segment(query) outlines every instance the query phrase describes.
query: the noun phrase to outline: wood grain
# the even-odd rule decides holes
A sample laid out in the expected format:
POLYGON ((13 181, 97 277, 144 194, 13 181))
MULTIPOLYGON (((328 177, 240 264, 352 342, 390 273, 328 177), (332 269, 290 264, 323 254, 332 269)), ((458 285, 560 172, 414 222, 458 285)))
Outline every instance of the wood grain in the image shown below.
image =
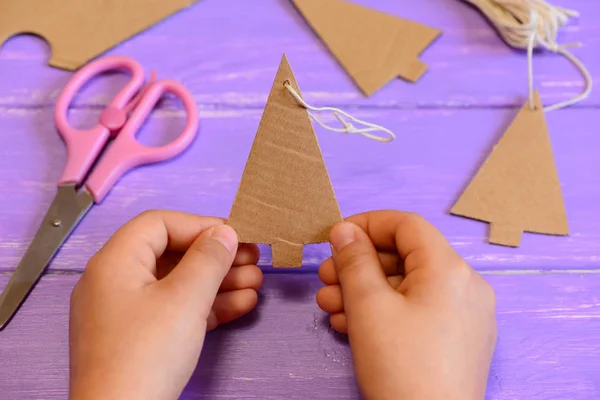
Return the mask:
MULTIPOLYGON (((448 215, 449 209, 514 116, 517 110, 356 110, 356 116, 387 125, 398 134, 398 140, 390 144, 380 144, 358 137, 350 137, 316 129, 343 216, 375 209, 399 209, 422 213, 443 232, 462 255, 477 269, 600 268, 597 245, 600 240, 600 196, 596 176, 600 164, 594 143, 600 143, 596 126, 590 123, 597 115, 595 110, 573 109, 548 114, 548 122, 569 219, 571 237, 559 237, 525 234, 520 249, 510 249, 486 244, 489 225, 448 215)), ((51 267, 55 270, 82 270, 89 257, 127 220, 146 209, 167 208, 205 215, 228 216, 261 115, 259 110, 206 110, 201 113, 200 135, 188 152, 170 163, 137 169, 124 177, 101 205, 94 207, 65 245, 51 267)), ((66 151, 52 124, 50 109, 26 110, 0 113, 0 136, 7 145, 0 147, 0 186, 5 189, 0 201, 0 270, 11 270, 18 263, 55 193, 55 184, 64 166, 66 151)), ((143 141, 156 143, 166 139, 161 133, 167 130, 176 133, 181 123, 179 111, 163 111, 157 112, 142 134, 143 141)), ((329 253, 327 245, 314 245, 305 248, 305 270, 314 270, 329 253)), ((73 113, 74 122, 92 122, 99 114, 93 110, 78 110, 73 113)), ((261 264, 270 270, 270 251, 264 248, 261 264)))
MULTIPOLYGON (((458 0, 423 0, 410 2, 394 0, 353 0, 359 3, 443 29, 443 36, 423 54, 422 61, 429 65, 429 71, 417 85, 397 80, 369 99, 364 98, 352 82, 299 15, 289 0, 204 0, 114 49, 108 53, 135 56, 147 69, 155 69, 160 77, 175 78, 191 89, 201 107, 263 108, 282 53, 287 53, 302 90, 308 101, 324 105, 351 105, 414 108, 449 107, 453 108, 520 107, 527 88, 526 58, 524 52, 513 50, 503 43, 484 18, 473 8, 458 0)), ((70 74, 45 67, 49 54, 49 47, 39 39, 17 37, 7 42, 0 53, 0 76, 5 77, 0 84, 0 105, 29 107, 52 106, 70 74)), ((565 28, 559 39, 560 43, 584 42, 584 47, 572 50, 589 68, 593 76, 598 78, 600 69, 600 26, 596 23, 600 10, 600 3, 595 0, 572 0, 562 5, 579 10, 582 17, 565 28)), ((554 103, 573 96, 583 89, 583 81, 577 69, 560 56, 543 52, 535 60, 535 76, 544 102, 554 103)), ((99 86, 87 104, 104 104, 112 97, 99 86)), ((596 91, 579 107, 594 107, 600 105, 600 92, 596 91)))
MULTIPOLYGON (((288 400, 301 399, 358 399, 353 376, 351 354, 346 340, 329 329, 326 315, 317 308, 314 297, 321 284, 313 274, 266 275, 258 309, 248 317, 209 334, 199 365, 181 399, 215 399, 219 398, 288 400)), ((556 399, 587 400, 598 397, 600 381, 595 367, 600 356, 600 274, 538 274, 534 275, 484 275, 497 291, 498 303, 499 341, 488 384, 487 400, 511 400, 516 399, 545 400, 556 399)), ((0 383, 2 399, 66 399, 68 380, 68 332, 67 328, 69 292, 79 276, 70 274, 45 276, 18 315, 0 337, 0 383)), ((1 275, 0 286, 6 284, 7 276, 1 275)))
MULTIPOLYGON (((500 338, 489 381, 488 400, 586 400, 600 397, 600 381, 596 366, 600 357, 600 217, 598 109, 600 102, 598 91, 578 106, 548 114, 547 118, 572 235, 562 238, 526 234, 519 250, 486 245, 487 224, 448 216, 448 210, 524 102, 527 90, 525 53, 508 48, 477 11, 458 0, 352 0, 362 4, 441 28, 445 34, 421 56, 431 69, 417 85, 395 80, 371 98, 364 97, 287 0, 204 0, 109 52, 133 56, 161 77, 179 80, 192 91, 201 113, 200 135, 190 150, 173 162, 136 170, 123 178, 103 204, 94 208, 75 231, 12 323, 0 335, 0 399, 65 399, 68 385, 68 300, 71 289, 90 256, 127 220, 146 209, 167 208, 207 215, 227 216, 281 55, 287 53, 306 100, 317 105, 339 106, 358 116, 389 127, 397 133, 398 141, 384 145, 316 129, 343 215, 388 207, 420 212, 440 228, 457 250, 492 283, 497 292, 500 338)), ((328 329, 326 318, 316 307, 313 296, 320 285, 313 271, 329 253, 326 245, 306 249, 304 274, 267 274, 257 313, 209 335, 205 353, 182 399, 357 399, 348 344, 328 329)), ((53 196, 66 155, 51 118, 55 101, 72 74, 46 67, 50 48, 40 39, 24 36, 9 40, 0 50, 0 286, 4 287, 34 233, 53 196)), ((600 71, 600 3, 595 0, 573 0, 559 4, 579 10, 583 17, 567 26, 558 39, 562 43, 582 41, 585 46, 573 50, 597 79, 600 71)), ((577 70, 558 56, 544 52, 535 58, 535 81, 546 104, 570 98, 584 87, 577 70)), ((76 126, 92 126, 102 109, 126 80, 125 76, 113 75, 93 82, 76 100, 70 118, 76 126)), ((166 98, 140 136, 145 143, 158 144, 173 138, 182 126, 180 106, 166 98)), ((260 264, 271 273, 269 251, 265 248, 260 264)))

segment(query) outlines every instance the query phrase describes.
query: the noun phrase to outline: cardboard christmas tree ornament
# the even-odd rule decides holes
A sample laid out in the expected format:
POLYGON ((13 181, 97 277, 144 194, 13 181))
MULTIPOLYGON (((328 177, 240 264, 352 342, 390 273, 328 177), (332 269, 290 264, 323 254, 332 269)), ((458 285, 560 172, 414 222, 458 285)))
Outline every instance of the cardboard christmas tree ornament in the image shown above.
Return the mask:
POLYGON ((415 83, 426 71, 428 67, 417 57, 441 34, 440 30, 415 22, 342 0, 292 0, 296 7, 343 67, 365 94, 370 96, 394 78, 399 77, 415 83))
POLYGON ((93 58, 105 52, 125 40, 139 33, 172 14, 192 4, 198 0, 26 0, 2 0, 0 11, 0 45, 13 35, 24 33, 34 34, 45 38, 50 45, 52 54, 49 62, 51 66, 68 70, 75 70, 93 58))
POLYGON ((531 109, 529 103, 524 106, 465 191, 450 212, 456 215, 489 222, 491 226, 489 239, 490 243, 514 247, 518 247, 523 232, 528 232, 555 235, 568 235, 569 231, 564 203, 543 109, 537 90, 534 96, 535 110, 531 109))
POLYGON ((229 218, 227 223, 237 231, 241 242, 250 243, 269 244, 272 248, 274 267, 301 267, 303 246, 306 244, 328 242, 329 232, 334 224, 342 220, 341 214, 313 127, 306 109, 299 104, 284 86, 287 81, 296 92, 300 91, 287 60, 284 55, 274 81, 241 181, 229 218))

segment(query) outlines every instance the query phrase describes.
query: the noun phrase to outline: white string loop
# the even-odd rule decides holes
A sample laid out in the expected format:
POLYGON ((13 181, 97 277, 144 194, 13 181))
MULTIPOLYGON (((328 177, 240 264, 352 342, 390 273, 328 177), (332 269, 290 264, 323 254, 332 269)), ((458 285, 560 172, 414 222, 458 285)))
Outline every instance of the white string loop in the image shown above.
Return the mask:
POLYGON ((501 36, 510 46, 521 49, 527 49, 529 78, 529 101, 531 106, 533 102, 533 48, 543 48, 565 57, 579 69, 585 80, 585 88, 583 92, 572 99, 543 108, 545 112, 556 110, 578 103, 589 96, 593 87, 593 79, 584 64, 566 48, 582 45, 579 43, 559 45, 557 41, 559 30, 568 23, 569 19, 580 16, 577 11, 551 5, 544 0, 465 0, 478 7, 497 29, 501 36))
POLYGON ((575 65, 580 71, 584 78, 586 86, 584 91, 579 95, 573 98, 544 108, 544 112, 549 112, 573 105, 583 100, 589 96, 592 90, 593 84, 592 78, 588 70, 582 62, 566 49, 566 47, 579 46, 581 43, 566 45, 559 45, 554 41, 546 44, 543 39, 539 37, 538 20, 540 16, 533 10, 530 19, 530 35, 527 47, 528 69, 529 105, 531 110, 535 110, 534 99, 533 56, 533 50, 536 44, 543 46, 549 50, 562 55, 575 65))
POLYGON ((390 142, 396 139, 396 135, 391 131, 385 127, 356 118, 340 109, 332 107, 315 107, 310 105, 294 90, 288 80, 283 83, 284 86, 296 100, 296 101, 308 110, 309 117, 323 128, 333 132, 351 134, 358 134, 375 141, 384 142, 390 142), (310 111, 321 112, 331 112, 336 119, 342 124, 343 128, 338 128, 330 126, 324 123, 310 111), (384 132, 387 136, 371 134, 374 132, 384 132), (353 124, 356 124, 364 127, 358 128, 353 124))

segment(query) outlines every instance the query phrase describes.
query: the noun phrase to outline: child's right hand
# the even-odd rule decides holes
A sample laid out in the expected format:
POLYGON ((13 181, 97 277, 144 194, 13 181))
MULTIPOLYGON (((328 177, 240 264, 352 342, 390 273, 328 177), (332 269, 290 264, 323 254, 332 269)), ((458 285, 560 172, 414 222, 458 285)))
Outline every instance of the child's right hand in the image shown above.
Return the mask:
POLYGON ((487 378, 496 340, 495 297, 492 289, 451 247, 439 231, 419 216, 395 211, 378 211, 354 216, 335 226, 331 233, 333 256, 321 265, 318 276, 327 285, 318 292, 317 302, 323 310, 332 314, 330 320, 332 327, 339 332, 348 333, 359 387, 365 398, 371 400, 424 399, 471 400, 484 399, 487 378))

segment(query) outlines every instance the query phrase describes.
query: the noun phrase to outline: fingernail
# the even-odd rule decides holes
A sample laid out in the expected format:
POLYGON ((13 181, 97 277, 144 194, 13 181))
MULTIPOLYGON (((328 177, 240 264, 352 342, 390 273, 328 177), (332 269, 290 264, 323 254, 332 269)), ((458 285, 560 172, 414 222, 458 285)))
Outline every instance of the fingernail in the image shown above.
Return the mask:
POLYGON ((334 227, 331 233, 330 241, 333 249, 336 253, 339 252, 348 245, 356 240, 356 235, 355 226, 351 223, 346 222, 342 222, 334 227))
POLYGON ((218 241, 225 246, 232 255, 235 255, 238 245, 238 239, 237 234, 234 229, 229 226, 225 225, 221 225, 212 228, 207 232, 211 238, 218 241))

